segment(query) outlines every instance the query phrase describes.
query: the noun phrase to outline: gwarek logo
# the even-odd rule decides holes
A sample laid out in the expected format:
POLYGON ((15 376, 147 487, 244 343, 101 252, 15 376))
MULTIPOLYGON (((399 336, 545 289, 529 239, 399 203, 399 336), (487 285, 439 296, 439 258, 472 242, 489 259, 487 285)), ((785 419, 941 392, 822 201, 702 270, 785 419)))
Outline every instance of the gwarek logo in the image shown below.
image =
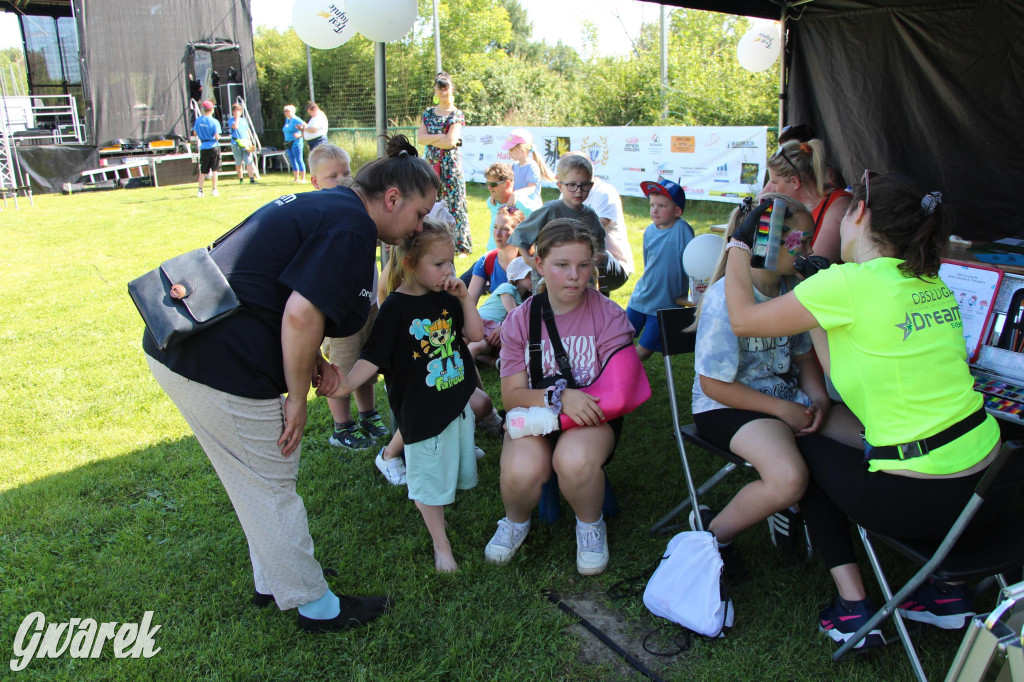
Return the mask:
POLYGON ((71 618, 69 622, 51 623, 47 624, 43 612, 34 612, 25 617, 16 633, 13 649, 16 658, 10 659, 10 669, 15 672, 25 669, 34 657, 55 659, 67 653, 73 658, 99 658, 107 641, 112 639, 115 658, 151 658, 161 651, 161 647, 155 647, 154 637, 162 625, 151 626, 154 611, 145 611, 141 624, 112 622, 98 623, 93 619, 71 618))

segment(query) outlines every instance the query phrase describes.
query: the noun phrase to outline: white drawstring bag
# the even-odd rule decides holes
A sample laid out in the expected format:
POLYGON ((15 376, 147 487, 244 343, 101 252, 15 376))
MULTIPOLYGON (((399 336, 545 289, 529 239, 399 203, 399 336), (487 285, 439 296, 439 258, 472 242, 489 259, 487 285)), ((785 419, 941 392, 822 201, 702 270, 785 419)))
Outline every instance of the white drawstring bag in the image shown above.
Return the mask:
POLYGON ((722 576, 723 562, 714 536, 708 531, 689 531, 679 533, 670 540, 665 555, 646 586, 643 597, 644 604, 654 615, 665 618, 706 637, 720 637, 733 625, 735 613, 722 576))

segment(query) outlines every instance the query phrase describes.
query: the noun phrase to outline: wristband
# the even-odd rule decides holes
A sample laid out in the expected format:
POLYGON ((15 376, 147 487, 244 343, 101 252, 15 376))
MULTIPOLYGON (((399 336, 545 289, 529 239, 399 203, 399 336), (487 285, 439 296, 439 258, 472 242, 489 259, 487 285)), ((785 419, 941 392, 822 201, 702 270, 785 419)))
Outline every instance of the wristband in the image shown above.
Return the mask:
POLYGON ((749 257, 751 254, 751 247, 745 243, 739 240, 735 239, 731 239, 725 248, 726 253, 730 249, 734 248, 738 248, 746 252, 749 257))

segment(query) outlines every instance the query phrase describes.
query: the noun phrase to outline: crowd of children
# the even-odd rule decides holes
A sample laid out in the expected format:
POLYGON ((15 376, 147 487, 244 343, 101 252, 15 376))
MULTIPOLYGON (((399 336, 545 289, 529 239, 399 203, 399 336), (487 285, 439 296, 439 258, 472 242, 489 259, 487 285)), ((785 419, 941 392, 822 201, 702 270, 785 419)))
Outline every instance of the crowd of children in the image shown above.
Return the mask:
MULTIPOLYGON (((456 492, 476 486, 478 459, 485 453, 475 445, 474 428, 480 426, 502 440, 500 490, 505 514, 483 552, 489 563, 508 564, 525 539, 544 484, 553 478, 576 514, 577 568, 581 575, 600 575, 611 560, 602 508, 606 485, 603 468, 612 457, 622 429, 622 418, 606 419, 599 400, 578 389, 597 377, 611 354, 634 343, 641 361, 662 350, 657 310, 692 305, 683 254, 695 231, 683 217, 687 205, 684 188, 665 177, 641 183, 652 220, 643 231, 643 269, 624 310, 606 295, 633 273, 632 256, 620 248, 626 228, 620 205, 600 216, 586 203, 598 179, 587 156, 570 152, 559 159, 554 176, 536 153, 530 132, 517 128, 503 146, 516 164, 494 163, 485 173, 491 222, 488 249, 461 278, 455 273, 456 239, 449 224, 428 219, 421 230, 390 250, 382 284, 365 327, 351 337, 324 340, 323 350, 337 373, 337 389, 327 395, 334 422, 330 445, 362 450, 391 435, 376 457, 375 464, 390 484, 406 486, 431 536, 436 570, 449 573, 459 568, 445 530, 444 507, 454 501, 456 492), (503 408, 517 411, 541 409, 570 417, 579 427, 537 435, 506 432, 475 368, 478 363, 498 368, 503 408), (374 406, 377 375, 382 373, 394 422, 390 430, 374 406), (561 196, 546 203, 540 202, 540 182, 554 179, 561 196), (354 394, 359 416, 354 418, 348 396, 354 394)), ((798 442, 812 433, 844 447, 863 448, 859 420, 850 409, 829 399, 824 376, 810 332, 786 333, 745 334, 731 315, 738 284, 727 284, 728 248, 723 254, 695 311, 696 346, 692 414, 700 435, 747 460, 759 474, 716 513, 704 506, 694 510, 725 551, 740 532, 763 520, 782 515, 794 522, 813 477, 798 442)), ((782 147, 769 164, 771 192, 737 208, 730 218, 725 237, 749 253, 752 235, 768 233, 774 210, 781 234, 778 260, 773 269, 752 269, 741 296, 759 307, 794 290, 813 242, 833 225, 817 193, 795 196, 792 187, 821 173, 822 146, 817 140, 782 147), (797 157, 802 153, 817 157, 813 168, 797 157), (781 170, 777 158, 793 161, 781 170)), ((313 187, 324 191, 351 182, 350 160, 345 152, 326 142, 309 156, 313 187)), ((832 617, 857 600, 841 601, 821 619, 821 630, 839 642, 850 633, 832 617)), ((917 594, 916 611, 939 608, 917 594)), ((866 191, 856 210, 865 215, 866 191)), ((846 210, 842 225, 854 220, 846 210)))

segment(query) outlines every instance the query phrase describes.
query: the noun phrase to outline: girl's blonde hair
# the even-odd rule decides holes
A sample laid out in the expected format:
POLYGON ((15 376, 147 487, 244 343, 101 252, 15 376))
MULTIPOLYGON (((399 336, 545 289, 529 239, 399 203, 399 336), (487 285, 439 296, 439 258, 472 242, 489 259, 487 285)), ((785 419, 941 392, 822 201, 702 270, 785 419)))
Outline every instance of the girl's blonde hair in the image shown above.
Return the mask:
POLYGON ((824 195, 827 170, 824 145, 820 139, 812 139, 805 142, 793 139, 784 143, 768 161, 768 167, 778 175, 786 177, 798 177, 803 183, 812 183, 818 195, 824 195))
POLYGON ((550 182, 556 182, 557 178, 546 163, 542 156, 536 150, 536 145, 521 143, 515 146, 524 148, 529 158, 538 166, 540 177, 544 180, 550 182))
MULTIPOLYGON (((803 204, 781 193, 768 193, 761 196, 762 201, 773 201, 779 199, 783 201, 786 207, 792 215, 785 220, 784 224, 788 224, 799 215, 806 215, 810 218, 810 212, 803 204)), ((741 204, 730 214, 729 221, 726 228, 725 239, 726 243, 755 206, 751 205, 741 204)), ((727 253, 724 249, 708 282, 708 288, 724 276, 727 262, 727 253)), ((702 297, 695 310, 694 322, 684 331, 691 332, 695 330, 699 321, 705 299, 702 297)))
POLYGON ((423 221, 423 231, 414 234, 391 248, 388 263, 387 293, 392 293, 403 283, 409 271, 415 268, 431 244, 436 241, 447 241, 454 246, 455 242, 453 235, 443 223, 428 218, 423 221))

